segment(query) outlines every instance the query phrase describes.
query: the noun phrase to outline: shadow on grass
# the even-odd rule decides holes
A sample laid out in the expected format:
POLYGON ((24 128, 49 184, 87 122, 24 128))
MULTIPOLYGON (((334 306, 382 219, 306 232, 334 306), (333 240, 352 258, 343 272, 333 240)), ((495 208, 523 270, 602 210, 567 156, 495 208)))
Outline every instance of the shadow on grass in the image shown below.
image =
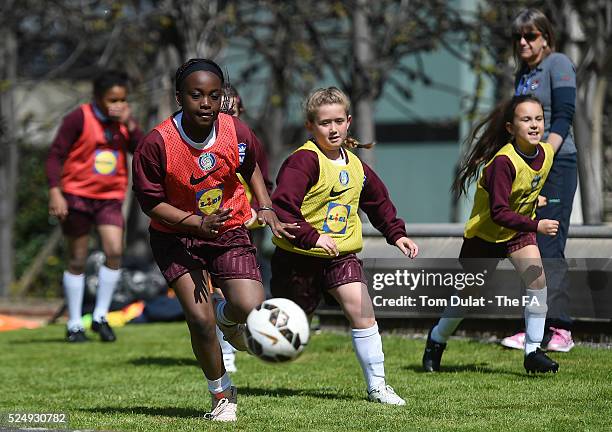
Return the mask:
MULTIPOLYGON (((525 374, 517 373, 517 372, 499 368, 490 368, 487 362, 477 363, 453 366, 442 365, 440 372, 433 373, 435 374, 453 373, 462 372, 471 372, 489 374, 498 374, 518 376, 526 376, 525 374)), ((402 367, 402 369, 418 373, 430 374, 424 371, 421 364, 414 364, 402 367)))
POLYGON ((116 414, 138 414, 150 416, 160 416, 186 418, 195 418, 202 417, 206 411, 189 408, 165 407, 154 407, 134 406, 132 407, 108 407, 86 408, 81 409, 80 411, 93 413, 113 415, 116 414))
POLYGON ((39 338, 12 340, 7 341, 10 344, 18 345, 39 344, 64 344, 72 346, 76 346, 87 345, 87 342, 77 343, 68 343, 65 338, 39 338))
POLYGON ((198 367, 198 362, 194 359, 185 358, 165 357, 138 357, 140 358, 131 359, 126 362, 128 363, 137 366, 194 366, 198 367))
POLYGON ((304 396, 322 399, 341 400, 354 400, 355 398, 351 396, 338 393, 337 389, 330 388, 328 389, 299 389, 277 388, 264 388, 244 386, 240 386, 238 389, 239 395, 254 396, 282 397, 293 396, 304 396))
MULTIPOLYGON (((156 416, 161 416, 183 418, 199 418, 203 416, 206 411, 191 408, 169 407, 148 407, 142 406, 124 407, 120 407, 106 406, 108 407, 84 408, 79 411, 85 412, 112 415, 121 414, 156 416)), ((292 389, 278 388, 239 387, 239 396, 262 396, 275 397, 302 396, 313 397, 322 399, 341 400, 355 400, 355 398, 345 395, 340 395, 335 393, 334 389, 325 390, 309 389, 302 389, 298 390, 292 389)))
POLYGON ((530 379, 547 379, 545 378, 555 376, 551 373, 546 373, 528 374, 524 371, 518 372, 511 370, 499 368, 492 368, 486 367, 489 363, 483 363, 452 366, 446 366, 442 365, 440 372, 432 373, 426 373, 420 364, 416 365, 415 364, 402 367, 403 370, 419 373, 435 375, 443 375, 447 373, 467 372, 471 372, 488 374, 507 375, 530 379))

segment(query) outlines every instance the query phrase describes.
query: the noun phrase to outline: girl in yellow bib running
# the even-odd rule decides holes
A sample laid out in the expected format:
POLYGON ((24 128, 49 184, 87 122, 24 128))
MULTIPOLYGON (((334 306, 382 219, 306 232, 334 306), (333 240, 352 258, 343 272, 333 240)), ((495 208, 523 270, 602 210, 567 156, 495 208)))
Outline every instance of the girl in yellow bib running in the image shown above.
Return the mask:
POLYGON ((353 346, 366 381, 369 401, 403 406, 406 402, 385 382, 384 359, 381 339, 363 274, 362 264, 355 254, 362 249, 362 227, 357 211, 362 209, 373 224, 385 237, 388 243, 395 246, 406 256, 413 258, 418 254, 418 246, 407 237, 404 223, 398 216, 386 188, 374 171, 347 149, 358 144, 346 135, 352 119, 349 113, 350 104, 347 96, 336 87, 315 90, 306 101, 306 127, 313 137, 284 161, 277 178, 277 188, 272 197, 274 209, 281 219, 295 223, 299 228, 295 229, 295 239, 272 239, 277 246, 272 259, 271 289, 273 297, 288 297, 301 306, 308 315, 313 313, 321 298, 321 290, 325 289, 338 301, 350 323, 353 346))
MULTIPOLYGON (((556 372, 560 366, 544 354, 540 349, 547 309, 546 302, 547 297, 546 282, 536 238, 536 232, 553 237, 557 234, 559 221, 546 219, 537 220, 535 214, 540 192, 551 168, 555 150, 552 144, 541 142, 544 126, 544 117, 542 105, 536 97, 531 95, 522 95, 500 105, 481 123, 476 127, 469 140, 475 143, 462 164, 453 187, 457 194, 466 193, 467 186, 481 173, 477 183, 471 215, 465 227, 464 240, 460 254, 460 259, 465 268, 470 259, 495 258, 490 273, 501 259, 509 257, 527 287, 527 298, 525 310, 526 336, 524 366, 527 372, 556 372)), ((448 338, 453 334, 463 318, 456 308, 447 308, 436 326, 430 329, 423 358, 423 369, 428 372, 439 371, 441 358, 448 338)))

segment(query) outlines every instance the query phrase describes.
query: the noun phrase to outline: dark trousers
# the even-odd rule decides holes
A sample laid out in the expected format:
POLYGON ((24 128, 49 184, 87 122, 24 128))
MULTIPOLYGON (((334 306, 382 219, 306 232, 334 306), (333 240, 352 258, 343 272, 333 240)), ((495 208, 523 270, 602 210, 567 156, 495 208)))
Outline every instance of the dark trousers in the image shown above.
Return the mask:
POLYGON ((553 237, 537 234, 537 241, 544 266, 548 291, 548 309, 546 329, 550 326, 570 330, 572 326, 572 320, 569 314, 569 282, 568 267, 564 253, 566 244, 572 207, 577 185, 577 163, 576 154, 563 154, 555 156, 551 170, 540 194, 546 197, 548 204, 537 210, 537 219, 553 219, 559 221, 559 230, 557 235, 553 237))

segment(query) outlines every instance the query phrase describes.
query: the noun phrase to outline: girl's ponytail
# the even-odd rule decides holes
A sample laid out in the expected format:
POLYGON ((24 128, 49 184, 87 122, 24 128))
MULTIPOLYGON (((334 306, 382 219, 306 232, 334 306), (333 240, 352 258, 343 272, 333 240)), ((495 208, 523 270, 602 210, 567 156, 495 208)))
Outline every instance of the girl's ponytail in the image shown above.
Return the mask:
POLYGON ((346 148, 349 149, 363 148, 370 149, 377 143, 373 142, 364 144, 361 143, 356 139, 350 136, 347 136, 342 145, 346 148))

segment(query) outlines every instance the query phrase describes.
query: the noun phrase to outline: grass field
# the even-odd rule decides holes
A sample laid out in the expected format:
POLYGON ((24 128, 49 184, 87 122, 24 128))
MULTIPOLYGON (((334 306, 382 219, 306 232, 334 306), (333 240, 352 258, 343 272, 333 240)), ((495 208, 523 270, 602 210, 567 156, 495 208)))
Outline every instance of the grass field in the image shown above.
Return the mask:
POLYGON ((405 407, 383 406, 366 401, 363 381, 348 334, 326 333, 315 335, 301 358, 291 364, 269 365, 240 352, 237 361, 239 371, 232 376, 239 389, 239 421, 234 425, 212 424, 200 416, 211 407, 204 377, 193 358, 185 323, 133 325, 118 329, 118 343, 104 344, 97 341, 74 346, 63 342, 63 326, 52 326, 41 329, 0 333, 0 412, 5 415, 12 412, 65 412, 70 416, 68 425, 46 427, 124 431, 196 431, 219 430, 274 431, 310 430, 315 431, 453 431, 472 430, 495 431, 563 431, 612 430, 612 350, 577 346, 571 353, 550 355, 562 365, 558 375, 529 377, 523 372, 521 351, 507 351, 496 345, 452 339, 443 362, 444 373, 432 375, 421 373, 420 362, 424 341, 391 335, 383 337, 388 382, 408 401, 405 407))

